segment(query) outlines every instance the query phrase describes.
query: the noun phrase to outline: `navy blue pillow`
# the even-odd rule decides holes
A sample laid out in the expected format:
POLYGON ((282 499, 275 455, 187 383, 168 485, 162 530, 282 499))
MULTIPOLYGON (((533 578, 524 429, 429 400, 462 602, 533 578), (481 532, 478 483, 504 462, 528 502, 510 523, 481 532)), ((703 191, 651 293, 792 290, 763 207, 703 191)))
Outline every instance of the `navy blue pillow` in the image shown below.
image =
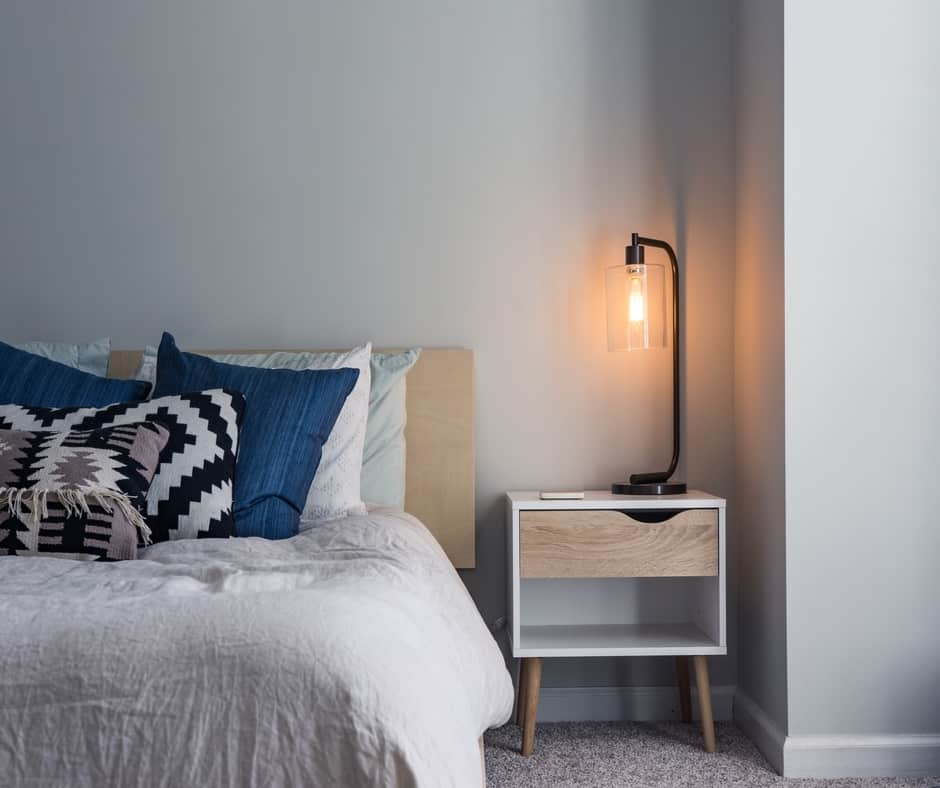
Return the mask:
POLYGON ((235 531, 238 536, 259 536, 276 539, 297 534, 300 514, 321 458, 321 452, 346 399, 358 379, 359 371, 355 369, 297 371, 285 369, 265 369, 232 365, 214 361, 206 357, 179 351, 170 333, 164 333, 158 352, 155 397, 209 389, 224 388, 240 392, 246 397, 246 409, 240 429, 234 492, 235 531))
POLYGON ((146 400, 151 384, 139 381, 112 380, 84 372, 0 342, 0 404, 14 404, 35 407, 61 408, 78 407, 100 407, 114 403, 146 400))

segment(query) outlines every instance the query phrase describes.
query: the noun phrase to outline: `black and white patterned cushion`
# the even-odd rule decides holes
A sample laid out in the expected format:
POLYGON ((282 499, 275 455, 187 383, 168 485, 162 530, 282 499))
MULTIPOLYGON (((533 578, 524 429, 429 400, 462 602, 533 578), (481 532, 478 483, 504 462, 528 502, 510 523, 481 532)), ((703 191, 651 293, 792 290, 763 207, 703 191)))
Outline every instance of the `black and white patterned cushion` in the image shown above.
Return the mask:
POLYGON ((237 392, 218 389, 202 392, 161 397, 144 402, 120 403, 101 408, 36 408, 17 405, 0 405, 0 429, 72 431, 97 429, 146 421, 158 421, 169 430, 169 438, 147 496, 146 520, 153 542, 185 538, 210 537, 229 537, 235 533, 232 500, 238 433, 245 407, 244 397, 237 392))
POLYGON ((84 560, 136 558, 138 542, 148 542, 150 537, 142 512, 146 503, 146 494, 168 438, 168 429, 157 421, 149 421, 89 431, 71 432, 0 430, 0 555, 45 554, 84 560))

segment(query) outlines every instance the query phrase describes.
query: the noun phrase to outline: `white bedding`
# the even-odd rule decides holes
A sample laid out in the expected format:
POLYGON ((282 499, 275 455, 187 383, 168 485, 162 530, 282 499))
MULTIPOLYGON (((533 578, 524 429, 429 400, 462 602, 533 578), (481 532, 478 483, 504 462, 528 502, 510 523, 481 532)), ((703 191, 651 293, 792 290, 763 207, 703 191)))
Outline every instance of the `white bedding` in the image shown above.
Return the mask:
POLYGON ((142 550, 142 560, 103 564, 42 557, 0 558, 0 784, 56 786, 356 786, 361 785, 480 786, 483 780, 477 740, 485 728, 506 722, 513 702, 511 683, 499 650, 458 577, 429 531, 408 515, 382 510, 325 524, 288 540, 236 539, 167 542, 142 550))

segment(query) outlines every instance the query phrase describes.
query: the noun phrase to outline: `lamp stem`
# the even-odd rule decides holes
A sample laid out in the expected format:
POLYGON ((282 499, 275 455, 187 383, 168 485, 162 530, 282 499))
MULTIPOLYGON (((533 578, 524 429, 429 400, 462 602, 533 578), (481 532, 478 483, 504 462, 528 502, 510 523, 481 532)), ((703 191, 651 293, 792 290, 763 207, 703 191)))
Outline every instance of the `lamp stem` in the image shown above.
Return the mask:
POLYGON ((673 288, 673 313, 672 317, 673 341, 673 452, 671 461, 667 470, 663 472, 632 474, 630 478, 631 484, 654 484, 667 482, 676 470, 680 452, 680 381, 679 358, 680 344, 679 321, 679 308, 680 304, 678 264, 675 252, 669 243, 661 240, 639 236, 634 232, 632 242, 636 244, 661 248, 668 254, 671 264, 673 288))

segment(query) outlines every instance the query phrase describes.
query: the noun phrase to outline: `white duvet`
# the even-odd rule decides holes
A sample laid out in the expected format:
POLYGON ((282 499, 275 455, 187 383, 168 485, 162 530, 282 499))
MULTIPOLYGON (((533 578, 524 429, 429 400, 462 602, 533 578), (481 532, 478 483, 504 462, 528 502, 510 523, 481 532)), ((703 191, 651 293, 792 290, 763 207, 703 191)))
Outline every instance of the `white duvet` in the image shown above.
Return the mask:
POLYGON ((483 783, 478 736, 509 718, 513 699, 510 679, 499 650, 458 577, 429 531, 408 515, 382 510, 325 524, 284 542, 253 539, 178 541, 147 547, 140 560, 106 564, 33 557, 0 558, 0 784, 19 786, 475 786, 483 783))

